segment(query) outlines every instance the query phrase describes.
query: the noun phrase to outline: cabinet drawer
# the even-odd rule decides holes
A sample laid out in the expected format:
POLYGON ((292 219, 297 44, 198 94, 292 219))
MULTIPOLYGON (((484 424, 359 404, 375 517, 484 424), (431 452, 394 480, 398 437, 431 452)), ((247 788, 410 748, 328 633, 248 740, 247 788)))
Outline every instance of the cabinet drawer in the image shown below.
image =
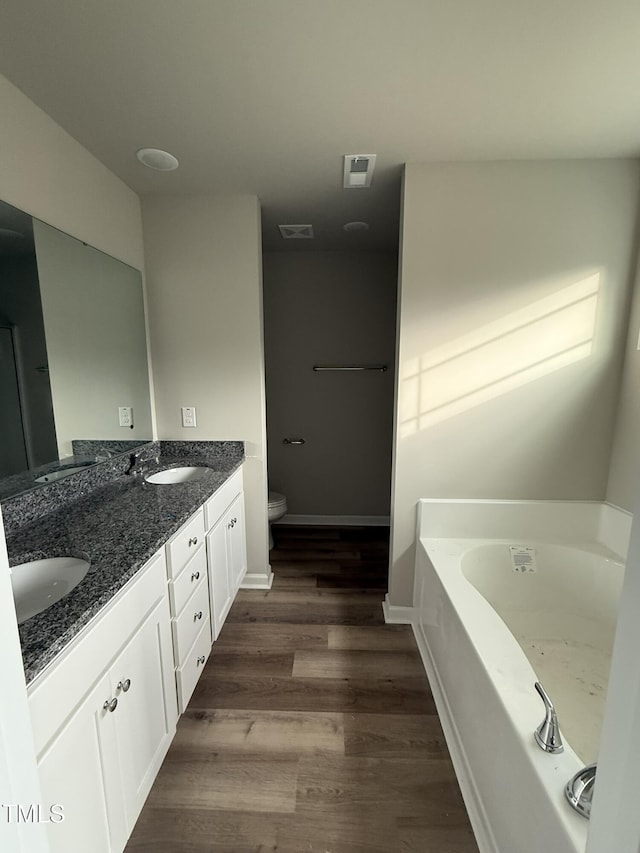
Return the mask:
POLYGON ((169 594, 172 616, 179 616, 189 598, 200 584, 206 583, 207 571, 206 549, 201 545, 177 578, 169 581, 169 594))
POLYGON ((242 468, 240 468, 207 500, 204 506, 205 520, 205 524, 206 530, 210 530, 224 513, 228 507, 237 496, 243 489, 243 481, 242 468))
POLYGON ((178 696, 179 712, 183 713, 186 708, 207 660, 211 650, 211 630, 209 620, 207 620, 190 650, 184 663, 176 672, 176 677, 178 696))
POLYGON ((167 563, 170 578, 176 578, 195 552, 196 548, 204 541, 204 521, 202 509, 197 511, 169 541, 166 546, 167 554, 167 563))
POLYGON ((176 665, 180 666, 184 661, 187 653, 203 625, 209 616, 209 597, 208 584, 201 583, 186 603, 180 615, 172 620, 172 625, 176 665))

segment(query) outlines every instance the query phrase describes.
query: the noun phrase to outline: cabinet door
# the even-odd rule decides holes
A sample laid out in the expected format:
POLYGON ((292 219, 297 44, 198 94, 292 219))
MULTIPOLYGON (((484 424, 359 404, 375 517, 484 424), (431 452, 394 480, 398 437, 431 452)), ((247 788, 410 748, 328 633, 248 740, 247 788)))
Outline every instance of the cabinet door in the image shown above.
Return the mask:
POLYGON ((232 593, 230 573, 230 561, 228 535, 229 516, 225 514, 214 526, 207 535, 207 553, 209 576, 211 624, 213 641, 217 639, 232 602, 232 593))
POLYGON ((112 687, 119 704, 114 715, 120 760, 120 775, 128 829, 132 830, 174 734, 177 717, 176 689, 173 671, 173 657, 168 604, 165 598, 153 610, 122 652, 110 670, 112 687))
POLYGON ((64 821, 47 826, 51 853, 110 853, 124 849, 128 833, 123 820, 122 794, 119 787, 108 782, 118 768, 118 754, 115 730, 115 714, 102 706, 113 698, 108 675, 104 675, 83 701, 70 719, 41 756, 38 763, 41 786, 43 811, 48 815, 51 805, 63 806, 64 821))
POLYGON ((246 572, 246 541, 244 511, 244 500, 242 492, 231 505, 226 516, 228 521, 229 560, 232 598, 234 598, 246 572))

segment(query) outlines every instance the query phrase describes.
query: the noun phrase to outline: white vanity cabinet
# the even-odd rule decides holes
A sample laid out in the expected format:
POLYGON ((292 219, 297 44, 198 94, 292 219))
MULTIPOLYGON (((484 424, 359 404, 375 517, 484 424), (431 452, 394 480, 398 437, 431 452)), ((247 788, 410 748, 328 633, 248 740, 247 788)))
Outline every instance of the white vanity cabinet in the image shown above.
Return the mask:
POLYGON ((242 470, 238 469, 229 479, 204 505, 210 593, 210 605, 212 621, 212 640, 217 638, 246 571, 246 543, 242 470))
POLYGON ((206 557, 204 512, 201 507, 171 538, 166 545, 168 576, 176 686, 179 712, 184 712, 211 650, 211 633, 209 607, 209 588, 206 557))
POLYGON ((50 846, 53 853, 120 853, 124 848, 173 737, 177 718, 170 622, 164 553, 159 551, 72 642, 56 662, 29 686, 29 702, 39 767, 43 806, 62 805, 65 820, 48 826, 50 846))

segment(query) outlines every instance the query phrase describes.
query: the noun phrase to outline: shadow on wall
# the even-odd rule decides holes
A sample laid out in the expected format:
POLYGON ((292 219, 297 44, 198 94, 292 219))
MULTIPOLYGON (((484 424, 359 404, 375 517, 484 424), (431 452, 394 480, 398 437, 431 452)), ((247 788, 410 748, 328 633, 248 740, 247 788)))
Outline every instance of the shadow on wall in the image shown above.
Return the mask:
POLYGON ((422 356, 407 360, 401 368, 400 419, 400 437, 404 438, 575 362, 589 357, 592 351, 601 273, 597 272, 455 340, 426 352, 422 356))

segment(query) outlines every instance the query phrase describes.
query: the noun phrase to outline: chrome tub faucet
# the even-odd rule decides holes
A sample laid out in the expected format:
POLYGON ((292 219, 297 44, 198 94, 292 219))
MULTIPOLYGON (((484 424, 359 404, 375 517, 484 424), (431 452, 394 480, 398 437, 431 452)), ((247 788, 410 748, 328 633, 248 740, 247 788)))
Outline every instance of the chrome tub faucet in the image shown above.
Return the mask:
POLYGON ((545 707, 545 718, 535 731, 534 736, 537 744, 542 750, 551 754, 557 754, 563 752, 564 748, 561 737, 556 712, 554 706, 550 698, 540 683, 536 682, 534 686, 536 690, 543 700, 545 707))

